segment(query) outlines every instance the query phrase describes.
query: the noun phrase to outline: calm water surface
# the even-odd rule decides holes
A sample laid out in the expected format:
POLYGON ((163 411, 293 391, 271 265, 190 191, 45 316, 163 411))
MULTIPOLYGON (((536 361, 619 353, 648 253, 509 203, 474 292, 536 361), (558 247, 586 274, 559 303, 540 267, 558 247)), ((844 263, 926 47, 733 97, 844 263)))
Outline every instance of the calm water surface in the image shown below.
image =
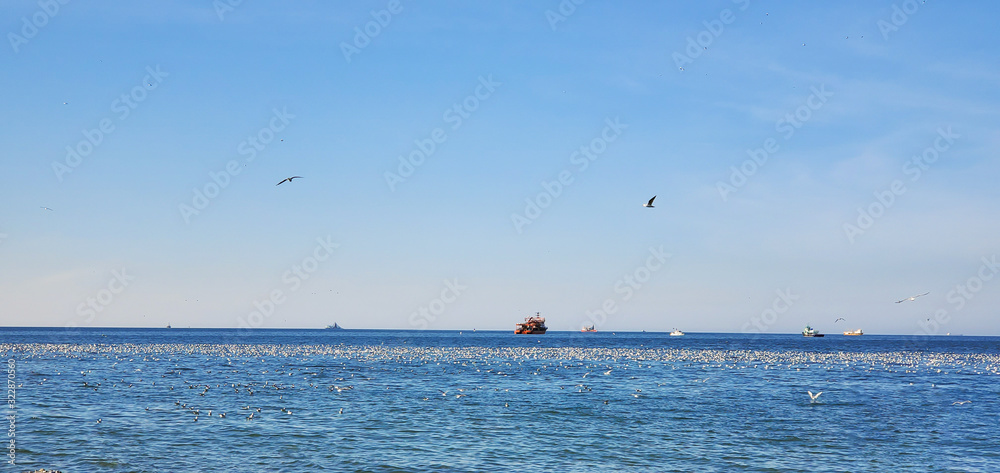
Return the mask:
POLYGON ((661 333, 550 333, 534 337, 503 332, 319 330, 84 329, 80 330, 0 328, 0 350, 16 389, 14 410, 4 405, 5 415, 14 417, 16 465, 4 464, 5 472, 46 467, 66 472, 329 471, 873 471, 1000 471, 1000 337, 903 337, 881 336, 805 338, 798 335, 689 334, 680 338, 661 333), (807 391, 824 393, 812 403, 807 391))

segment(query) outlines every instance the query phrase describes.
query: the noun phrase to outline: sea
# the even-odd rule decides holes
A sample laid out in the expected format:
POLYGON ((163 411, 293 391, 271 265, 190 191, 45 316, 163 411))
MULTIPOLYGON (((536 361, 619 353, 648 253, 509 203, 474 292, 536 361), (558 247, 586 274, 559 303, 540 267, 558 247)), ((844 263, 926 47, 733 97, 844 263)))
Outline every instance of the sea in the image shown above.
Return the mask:
POLYGON ((840 335, 809 339, 798 334, 653 333, 639 332, 551 332, 541 335, 516 335, 508 331, 132 329, 0 328, 0 350, 7 372, 5 471, 24 472, 43 468, 65 472, 593 472, 1000 472, 1000 337, 840 335))

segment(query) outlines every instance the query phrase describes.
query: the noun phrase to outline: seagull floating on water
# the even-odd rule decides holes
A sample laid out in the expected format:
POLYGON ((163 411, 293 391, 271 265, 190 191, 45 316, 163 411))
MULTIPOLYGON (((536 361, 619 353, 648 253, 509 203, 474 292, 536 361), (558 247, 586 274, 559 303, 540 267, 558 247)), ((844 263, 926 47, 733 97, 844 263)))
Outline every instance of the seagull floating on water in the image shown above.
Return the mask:
POLYGON ((896 303, 901 303, 907 301, 912 301, 919 297, 929 294, 929 292, 925 292, 925 293, 912 296, 895 302, 896 303))
POLYGON ((302 176, 294 176, 283 179, 278 184, 277 182, 276 186, 281 184, 285 182, 292 182, 293 179, 298 178, 302 178, 302 176))
POLYGON ((811 399, 810 402, 812 403, 816 401, 823 392, 819 392, 815 394, 811 393, 811 391, 807 391, 811 399))
POLYGON ((642 205, 645 207, 650 208, 654 208, 653 203, 653 202, 656 197, 655 195, 645 204, 642 205))

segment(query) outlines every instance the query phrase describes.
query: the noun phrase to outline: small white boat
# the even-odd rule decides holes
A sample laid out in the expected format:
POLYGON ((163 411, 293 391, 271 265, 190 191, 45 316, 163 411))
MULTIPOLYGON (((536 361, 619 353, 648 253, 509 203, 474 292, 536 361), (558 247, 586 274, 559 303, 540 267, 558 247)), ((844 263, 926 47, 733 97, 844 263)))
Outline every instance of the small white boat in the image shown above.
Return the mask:
POLYGON ((681 336, 685 335, 685 333, 676 328, 668 335, 673 336, 681 336))
POLYGON ((807 325, 803 331, 802 334, 806 337, 824 337, 824 334, 821 333, 817 330, 812 328, 811 326, 807 325))

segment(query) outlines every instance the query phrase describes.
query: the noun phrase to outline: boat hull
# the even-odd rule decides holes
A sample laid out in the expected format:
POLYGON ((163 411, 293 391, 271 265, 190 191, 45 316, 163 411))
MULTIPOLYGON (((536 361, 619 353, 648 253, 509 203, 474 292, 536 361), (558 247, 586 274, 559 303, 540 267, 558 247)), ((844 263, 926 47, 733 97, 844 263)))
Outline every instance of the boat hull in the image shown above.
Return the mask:
POLYGON ((520 329, 520 328, 515 330, 515 334, 542 334, 546 333, 547 329, 520 329))

